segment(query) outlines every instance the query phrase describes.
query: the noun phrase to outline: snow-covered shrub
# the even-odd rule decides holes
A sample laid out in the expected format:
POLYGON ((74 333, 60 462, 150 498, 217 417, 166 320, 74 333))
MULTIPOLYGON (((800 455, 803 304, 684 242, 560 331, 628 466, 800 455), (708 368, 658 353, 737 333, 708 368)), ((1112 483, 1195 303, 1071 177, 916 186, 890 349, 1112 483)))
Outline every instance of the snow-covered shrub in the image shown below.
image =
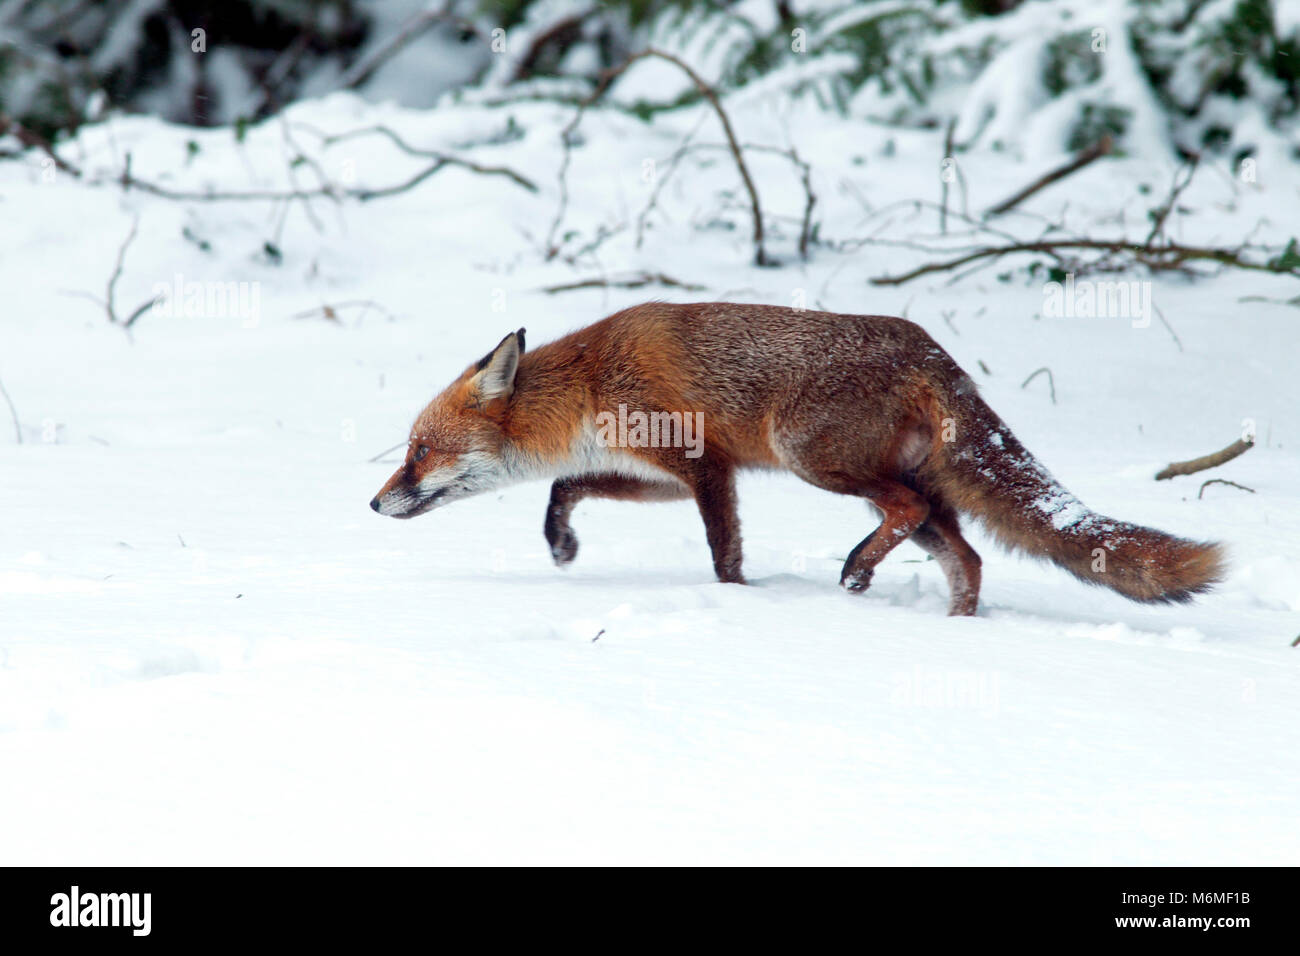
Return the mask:
MULTIPOLYGON (((427 107, 448 90, 481 86, 555 96, 557 81, 578 92, 647 44, 678 55, 723 90, 746 90, 888 123, 933 127, 957 118, 956 142, 1031 154, 1080 149, 1108 135, 1122 151, 1161 155, 1214 150, 1237 158, 1263 150, 1286 156, 1294 151, 1300 88, 1300 3, 1273 4, 1268 0, 786 0, 266 0, 137 0, 116 4, 63 0, 0 0, 0 111, 47 135, 74 128, 103 104, 158 114, 175 121, 210 124, 265 117, 295 99, 349 87, 371 97, 427 107), (203 50, 196 56, 195 31, 203 31, 203 50)), ((681 76, 629 104, 645 113, 693 102, 700 94, 681 76)))

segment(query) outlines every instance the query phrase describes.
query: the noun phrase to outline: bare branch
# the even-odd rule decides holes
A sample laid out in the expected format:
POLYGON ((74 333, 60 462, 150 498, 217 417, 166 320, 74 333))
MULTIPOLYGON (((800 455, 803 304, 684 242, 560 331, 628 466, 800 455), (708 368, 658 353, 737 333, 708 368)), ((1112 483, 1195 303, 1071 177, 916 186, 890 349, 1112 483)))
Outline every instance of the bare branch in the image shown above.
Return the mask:
POLYGON ((1206 486, 1213 484, 1221 484, 1231 486, 1251 493, 1255 493, 1255 489, 1224 479, 1219 479, 1210 479, 1202 483, 1198 492, 1198 500, 1202 499, 1206 486))
POLYGON ((952 161, 955 175, 955 161, 953 157, 954 135, 958 117, 953 116, 950 120, 946 130, 941 161, 941 197, 939 215, 940 233, 946 235, 947 231, 948 200, 949 186, 948 170, 942 167, 944 163, 952 161))
MULTIPOLYGON (((133 175, 129 153, 122 172, 110 179, 127 191, 133 188, 164 199, 192 202, 249 201, 306 201, 315 198, 328 198, 337 202, 341 197, 353 198, 363 202, 394 195, 410 190, 447 166, 459 167, 481 175, 504 176, 531 192, 538 192, 536 184, 510 168, 484 165, 446 153, 416 150, 403 142, 395 133, 381 126, 355 131, 357 135, 367 132, 383 133, 414 155, 426 156, 434 161, 428 167, 403 182, 388 186, 372 188, 356 187, 343 188, 325 180, 317 187, 308 189, 294 188, 286 190, 218 190, 192 191, 172 189, 133 175)), ((58 157, 47 142, 28 132, 28 139, 18 133, 20 141, 39 147, 52 158, 58 167, 76 178, 85 179, 85 172, 81 168, 58 157)), ((327 145, 353 134, 341 134, 334 137, 325 137, 327 145)), ((0 116, 0 129, 9 121, 11 131, 18 125, 0 116)), ((97 185, 104 180, 86 180, 92 185, 97 185)))
POLYGON ((645 58, 659 58, 676 66, 684 72, 717 114, 739 174, 749 197, 752 212, 754 259, 756 266, 770 265, 764 249, 763 221, 759 197, 727 113, 723 108, 715 90, 688 65, 676 56, 654 48, 648 48, 631 56, 621 64, 602 73, 594 90, 579 103, 575 115, 562 131, 563 158, 559 174, 560 204, 548 234, 546 255, 548 260, 558 255, 558 246, 555 239, 567 211, 568 199, 567 175, 571 160, 572 136, 588 108, 601 98, 613 82, 635 63, 645 58))
POLYGON ((1057 404, 1054 383, 1054 378, 1051 371, 1048 367, 1042 367, 1030 374, 1022 384, 1021 389, 1025 389, 1034 378, 1041 374, 1046 373, 1049 384, 1049 389, 1051 401, 1053 405, 1057 404))
MULTIPOLYGON (((802 260, 807 261, 812 235, 812 215, 817 199, 811 184, 811 164, 803 160, 793 146, 787 148, 747 143, 741 146, 745 152, 769 153, 789 160, 796 169, 805 193, 805 202, 801 222, 798 248, 802 260)), ((731 151, 727 144, 708 143, 690 144, 693 131, 683 141, 671 158, 669 167, 656 183, 649 202, 638 218, 637 249, 641 246, 646 217, 656 207, 660 191, 680 161, 686 154, 697 151, 716 150, 731 151)))
MULTIPOLYGON (((322 144, 327 147, 352 138, 367 135, 383 135, 401 150, 409 155, 435 160, 435 166, 421 174, 421 180, 439 169, 439 163, 458 166, 479 174, 490 175, 501 175, 511 179, 530 192, 538 192, 538 187, 533 181, 506 167, 484 166, 441 151, 421 149, 413 146, 390 128, 382 125, 377 125, 322 137, 322 144)), ((377 190, 365 191, 348 191, 363 199, 373 198, 382 192, 377 190)), ((388 195, 402 190, 394 187, 382 193, 388 195)))
POLYGON ((1014 195, 986 211, 987 216, 995 217, 1006 213, 1034 194, 1083 168, 1112 151, 1113 145, 1111 137, 1107 135, 1094 145, 1082 151, 1070 162, 1044 175, 1014 195))
POLYGON ((119 324, 129 330, 141 315, 154 305, 159 300, 155 297, 146 301, 136 308, 126 320, 120 320, 116 312, 115 297, 116 285, 123 271, 126 252, 135 239, 138 231, 139 217, 133 219, 131 228, 125 240, 119 248, 114 269, 108 280, 104 305, 110 324, 119 324))
POLYGON ((925 275, 959 268, 969 263, 988 258, 997 258, 1016 253, 1038 252, 1056 257, 1064 250, 1092 250, 1115 254, 1127 254, 1135 263, 1153 271, 1183 270, 1188 262, 1208 261, 1244 270, 1297 276, 1297 270, 1280 257, 1270 261, 1258 262, 1244 258, 1241 253, 1247 246, 1236 249, 1188 246, 1173 243, 1152 247, 1145 244, 1121 240, 1107 240, 1072 238, 1062 238, 1008 243, 1002 246, 981 248, 950 260, 928 264, 896 276, 878 276, 869 280, 874 285, 900 285, 925 275))
POLYGON ((548 28, 538 33, 532 40, 524 54, 519 60, 511 78, 511 82, 518 82, 529 79, 535 72, 541 60, 543 53, 548 46, 558 46, 561 55, 582 38, 582 26, 586 19, 600 11, 597 6, 582 12, 563 17, 548 28))
POLYGON ((439 10, 426 10, 414 15, 385 43, 369 56, 351 66, 343 76, 342 87, 349 89, 355 89, 367 82, 384 63, 436 24, 448 23, 471 35, 478 35, 478 28, 474 23, 452 12, 450 0, 439 10))
POLYGON ((61 158, 55 151, 51 143, 41 136, 5 114, 0 112, 0 135, 10 134, 14 136, 27 148, 37 148, 47 155, 58 169, 76 178, 82 178, 82 171, 77 167, 61 158))
POLYGON ((1176 174, 1175 179, 1165 203, 1152 213, 1153 225, 1145 244, 1150 247, 1163 233, 1166 220, 1172 212, 1179 196, 1189 185, 1197 169, 1199 157, 1194 157, 1182 170, 1182 174, 1176 174))
POLYGON ((1187 475, 1219 466, 1228 462, 1243 454, 1255 445, 1255 440, 1252 435, 1238 440, 1220 451, 1191 460, 1172 463, 1155 475, 1155 480, 1166 480, 1176 476, 1187 475))
POLYGON ((1181 340, 1172 326, 1157 305, 1153 301, 1152 306, 1157 315, 1174 340, 1180 352, 1185 351, 1181 340))
POLYGON ((658 285, 690 291, 703 291, 706 286, 681 281, 661 273, 642 272, 614 278, 592 278, 569 283, 544 287, 540 290, 548 294, 592 288, 615 288, 636 289, 651 285, 658 285))

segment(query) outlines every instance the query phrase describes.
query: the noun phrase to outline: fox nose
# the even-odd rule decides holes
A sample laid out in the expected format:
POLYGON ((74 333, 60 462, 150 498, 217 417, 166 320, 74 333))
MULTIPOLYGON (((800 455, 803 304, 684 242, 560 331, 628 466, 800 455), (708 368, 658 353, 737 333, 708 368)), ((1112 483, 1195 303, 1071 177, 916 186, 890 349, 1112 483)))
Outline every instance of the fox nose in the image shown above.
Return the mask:
POLYGON ((370 506, 375 512, 379 512, 380 508, 380 501, 378 497, 376 497, 370 502, 370 506))

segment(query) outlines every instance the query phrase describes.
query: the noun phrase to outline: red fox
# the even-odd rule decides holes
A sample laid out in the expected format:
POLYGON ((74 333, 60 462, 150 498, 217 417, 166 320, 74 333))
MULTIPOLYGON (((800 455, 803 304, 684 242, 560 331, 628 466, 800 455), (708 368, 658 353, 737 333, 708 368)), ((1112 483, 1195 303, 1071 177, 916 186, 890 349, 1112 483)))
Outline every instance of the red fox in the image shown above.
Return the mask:
POLYGON ((1225 573, 1221 545, 1190 541, 1093 513, 1054 480, 980 397, 973 381, 921 327, 906 320, 725 303, 673 304, 653 302, 624 310, 528 353, 523 329, 510 334, 425 407, 413 426, 405 461, 370 503, 378 513, 404 519, 509 483, 544 477, 553 481, 543 530, 554 560, 561 567, 575 560, 579 544, 569 522, 574 506, 588 496, 637 501, 696 500, 719 580, 744 584, 735 479, 738 468, 786 469, 819 488, 865 499, 880 513, 880 525, 851 551, 839 582, 852 593, 867 590, 876 566, 896 545, 909 538, 937 560, 949 583, 951 615, 973 615, 977 608, 982 561, 959 531, 958 512, 978 518, 1003 545, 1059 565, 1080 579, 1142 602, 1183 602, 1208 589, 1225 573), (636 428, 612 441, 611 426, 616 414, 621 422, 660 417, 670 441, 636 428), (691 421, 703 426, 695 447, 681 447, 691 421))

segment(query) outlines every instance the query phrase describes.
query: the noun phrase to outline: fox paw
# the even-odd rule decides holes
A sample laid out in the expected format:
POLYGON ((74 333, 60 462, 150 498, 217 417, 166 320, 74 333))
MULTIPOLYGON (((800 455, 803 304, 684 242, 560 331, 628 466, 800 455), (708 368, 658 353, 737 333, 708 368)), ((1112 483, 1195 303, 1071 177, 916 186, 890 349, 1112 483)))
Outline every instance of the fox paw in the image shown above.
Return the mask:
POLYGON ((572 563, 578 551, 578 540, 571 528, 565 527, 553 536, 548 536, 551 554, 556 565, 562 567, 572 563))
POLYGON ((847 571, 843 575, 839 584, 851 593, 863 593, 869 588, 874 572, 870 570, 862 571, 856 570, 851 572, 847 571))

